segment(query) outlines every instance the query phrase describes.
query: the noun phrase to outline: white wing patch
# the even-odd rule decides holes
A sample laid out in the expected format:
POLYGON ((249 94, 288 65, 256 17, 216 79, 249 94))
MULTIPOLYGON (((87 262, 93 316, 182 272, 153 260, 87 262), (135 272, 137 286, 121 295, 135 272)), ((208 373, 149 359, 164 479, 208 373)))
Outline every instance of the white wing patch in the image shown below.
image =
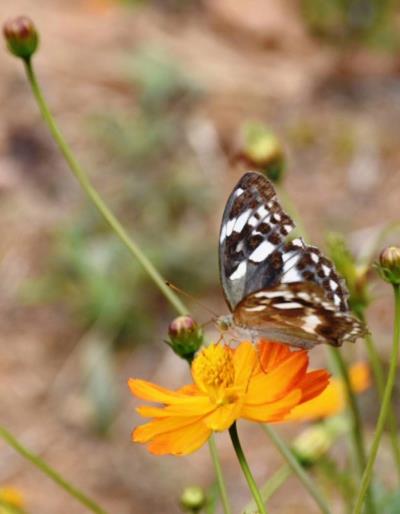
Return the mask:
POLYGON ((294 309, 303 308, 303 305, 296 302, 286 302, 284 303, 277 303, 273 305, 274 308, 285 309, 294 309))
POLYGON ((237 268, 230 276, 230 280, 236 280, 241 278, 246 275, 247 263, 246 261, 242 261, 237 268))
POLYGON ((257 263, 260 262, 264 261, 273 251, 276 247, 277 246, 273 244, 266 240, 265 240, 250 254, 249 259, 250 260, 257 263))
POLYGON ((318 316, 314 315, 308 315, 305 319, 305 321, 302 328, 306 331, 311 333, 315 331, 315 329, 320 323, 320 319, 318 316))

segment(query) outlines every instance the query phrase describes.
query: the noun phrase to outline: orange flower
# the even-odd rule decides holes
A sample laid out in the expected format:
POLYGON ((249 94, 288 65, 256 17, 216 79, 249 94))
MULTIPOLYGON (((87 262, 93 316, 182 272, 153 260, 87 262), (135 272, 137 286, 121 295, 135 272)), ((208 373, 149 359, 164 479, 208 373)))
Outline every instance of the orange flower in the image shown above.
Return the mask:
MULTIPOLYGON (((346 398, 343 381, 334 377, 330 382, 323 392, 309 401, 303 403, 295 407, 288 415, 284 421, 307 421, 324 418, 338 414, 344 410, 346 405, 346 398)), ((359 362, 350 368, 349 373, 352 388, 355 393, 360 393, 368 388, 370 384, 370 380, 369 369, 366 363, 359 362)))
POLYGON ((172 391, 146 381, 135 379, 129 379, 129 387, 134 395, 144 400, 160 403, 163 407, 140 406, 136 411, 143 417, 153 418, 151 421, 135 429, 132 435, 133 442, 148 443, 148 450, 157 455, 169 454, 184 455, 194 452, 205 443, 213 431, 225 431, 239 418, 266 423, 282 421, 287 417, 293 408, 319 395, 328 386, 329 374, 324 370, 308 372, 308 355, 306 351, 293 351, 286 345, 261 340, 257 347, 247 341, 242 342, 235 350, 223 344, 212 344, 198 353, 192 364, 193 383, 176 391, 172 391))

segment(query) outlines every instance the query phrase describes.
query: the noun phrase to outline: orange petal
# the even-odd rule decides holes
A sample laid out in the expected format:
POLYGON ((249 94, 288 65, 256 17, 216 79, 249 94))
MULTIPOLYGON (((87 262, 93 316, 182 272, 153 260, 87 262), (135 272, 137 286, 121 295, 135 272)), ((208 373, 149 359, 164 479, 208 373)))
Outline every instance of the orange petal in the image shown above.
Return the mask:
POLYGON ((270 422, 282 420, 298 403, 301 399, 302 393, 300 389, 295 389, 281 399, 275 402, 263 405, 244 405, 241 412, 241 417, 252 421, 263 422, 270 422))
MULTIPOLYGON (((344 410, 346 403, 342 380, 336 378, 331 380, 327 387, 317 396, 310 400, 305 402, 294 408, 291 412, 285 419, 285 421, 306 421, 318 419, 338 414, 344 410)), ((368 366, 364 363, 359 363, 351 367, 350 372, 350 378, 354 392, 360 392, 366 389, 369 385, 369 373, 368 366)))
POLYGON ((243 341, 237 348, 234 352, 233 360, 235 369, 235 385, 247 387, 248 382, 251 375, 258 361, 256 349, 252 343, 248 341, 243 341))
POLYGON ((259 355, 260 363, 262 368, 265 373, 275 368, 282 362, 289 357, 292 353, 288 345, 280 343, 276 343, 261 339, 258 346, 259 350, 259 355))
POLYGON ((279 364, 278 367, 267 373, 262 372, 253 377, 250 382, 246 399, 246 404, 263 404, 274 401, 280 398, 292 388, 296 386, 298 382, 302 379, 306 371, 308 364, 308 355, 306 351, 291 352, 290 356, 279 364))
POLYGON ((147 446, 150 452, 156 455, 163 455, 167 454, 178 455, 187 455, 199 449, 209 438, 212 432, 202 421, 197 421, 189 425, 181 428, 172 432, 155 437, 151 443, 147 446))
POLYGON ((138 427, 132 432, 132 440, 135 442, 144 443, 149 441, 156 436, 174 431, 185 427, 191 425, 202 418, 196 417, 189 418, 187 417, 168 417, 161 419, 156 419, 138 427))
POLYGON ((181 404, 183 403, 197 401, 198 397, 186 394, 182 392, 172 391, 147 381, 138 379, 129 379, 128 384, 131 391, 134 395, 141 399, 159 403, 170 404, 181 404))
POLYGON ((172 416, 170 414, 166 412, 165 408, 156 407, 148 406, 140 406, 135 409, 138 414, 143 417, 148 418, 160 418, 172 416))
POLYGON ((234 402, 216 408, 213 412, 204 418, 204 422, 211 430, 216 431, 223 431, 228 429, 239 416, 241 412, 241 407, 242 407, 240 402, 234 402))
POLYGON ((187 395, 194 395, 201 394, 199 390, 195 384, 188 384, 178 389, 177 392, 180 393, 187 395))
POLYGON ((302 399, 302 403, 308 401, 317 396, 328 386, 330 375, 326 370, 316 370, 306 374, 302 380, 298 383, 298 387, 302 389, 303 394, 302 399))

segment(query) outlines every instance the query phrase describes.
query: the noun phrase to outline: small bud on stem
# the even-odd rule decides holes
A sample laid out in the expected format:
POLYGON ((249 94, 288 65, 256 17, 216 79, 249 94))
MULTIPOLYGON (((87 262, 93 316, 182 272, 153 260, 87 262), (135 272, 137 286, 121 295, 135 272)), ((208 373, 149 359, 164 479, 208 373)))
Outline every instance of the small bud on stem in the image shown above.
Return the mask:
POLYGON ((185 488, 181 496, 180 500, 181 506, 184 511, 193 512, 199 512, 205 506, 206 502, 206 496, 202 488, 198 486, 190 486, 185 488))
POLYGON ((381 275, 384 280, 394 285, 400 285, 400 247, 391 246, 384 249, 381 253, 379 259, 379 266, 378 268, 381 275))
POLYGON ((202 344, 203 342, 203 332, 201 328, 191 317, 186 315, 187 316, 180 316, 176 318, 170 323, 168 332, 169 338, 168 343, 176 354, 185 359, 191 362, 195 354, 202 344))
POLYGON ((276 135, 262 124, 255 123, 245 124, 243 129, 242 140, 239 148, 233 160, 244 163, 246 166, 261 172, 270 180, 276 183, 280 183, 283 178, 285 167, 285 157, 283 148, 279 140, 276 135))
POLYGON ((39 37, 35 27, 31 19, 25 16, 21 16, 8 20, 3 27, 3 33, 6 40, 9 51, 14 55, 28 61, 38 48, 39 41, 39 37))

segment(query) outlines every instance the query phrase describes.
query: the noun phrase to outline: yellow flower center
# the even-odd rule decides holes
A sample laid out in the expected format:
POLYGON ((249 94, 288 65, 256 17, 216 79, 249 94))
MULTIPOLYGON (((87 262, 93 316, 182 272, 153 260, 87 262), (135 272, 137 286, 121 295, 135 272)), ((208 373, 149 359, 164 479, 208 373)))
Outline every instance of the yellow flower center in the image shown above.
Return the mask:
POLYGON ((199 353, 193 362, 193 372, 199 382, 201 382, 207 390, 217 390, 224 389, 233 385, 234 384, 235 374, 232 351, 227 347, 220 344, 212 344, 199 353))

